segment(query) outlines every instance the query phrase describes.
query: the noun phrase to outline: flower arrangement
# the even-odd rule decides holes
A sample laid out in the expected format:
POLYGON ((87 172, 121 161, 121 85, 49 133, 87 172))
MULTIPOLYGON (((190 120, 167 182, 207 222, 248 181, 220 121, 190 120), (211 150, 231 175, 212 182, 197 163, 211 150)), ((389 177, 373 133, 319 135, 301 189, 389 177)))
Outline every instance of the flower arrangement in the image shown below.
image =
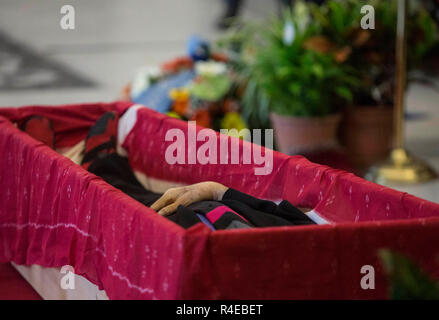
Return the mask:
POLYGON ((192 37, 188 43, 188 55, 165 62, 160 68, 142 68, 128 90, 129 100, 146 105, 151 108, 175 118, 194 121, 199 125, 216 130, 237 128, 239 130, 247 126, 241 117, 239 110, 240 105, 236 95, 236 86, 232 71, 225 55, 210 51, 210 46, 203 40, 197 37, 192 37))

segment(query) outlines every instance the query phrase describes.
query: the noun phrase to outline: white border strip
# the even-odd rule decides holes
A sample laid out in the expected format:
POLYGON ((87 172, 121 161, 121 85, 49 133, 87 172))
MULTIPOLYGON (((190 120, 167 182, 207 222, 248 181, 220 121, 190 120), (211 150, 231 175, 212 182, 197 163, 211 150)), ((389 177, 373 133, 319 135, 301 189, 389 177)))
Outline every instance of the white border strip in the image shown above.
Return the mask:
POLYGON ((310 219, 314 221, 315 223, 319 225, 330 224, 330 222, 329 222, 318 214, 316 211, 312 210, 306 213, 310 219))

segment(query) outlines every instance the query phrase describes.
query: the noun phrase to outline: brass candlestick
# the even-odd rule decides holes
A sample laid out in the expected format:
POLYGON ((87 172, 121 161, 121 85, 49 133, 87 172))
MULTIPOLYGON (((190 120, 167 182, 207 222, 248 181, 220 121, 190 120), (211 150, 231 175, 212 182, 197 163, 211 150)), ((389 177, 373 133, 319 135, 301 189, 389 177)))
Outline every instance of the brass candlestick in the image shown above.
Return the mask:
POLYGON ((366 175, 366 178, 373 181, 381 184, 385 184, 389 182, 400 183, 416 183, 428 181, 437 177, 435 173, 427 164, 411 155, 405 148, 404 125, 404 109, 405 101, 406 79, 407 47, 407 25, 406 27, 408 0, 398 0, 397 34, 396 41, 396 78, 394 116, 394 122, 395 146, 389 158, 382 164, 371 167, 366 175))

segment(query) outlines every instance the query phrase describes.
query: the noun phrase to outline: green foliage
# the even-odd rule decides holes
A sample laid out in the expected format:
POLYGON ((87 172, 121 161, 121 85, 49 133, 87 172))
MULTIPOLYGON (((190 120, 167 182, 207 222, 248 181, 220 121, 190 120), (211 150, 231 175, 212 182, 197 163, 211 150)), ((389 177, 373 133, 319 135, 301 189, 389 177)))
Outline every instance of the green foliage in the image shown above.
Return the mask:
POLYGON ((389 276, 390 284, 390 298, 398 300, 417 299, 424 299, 435 300, 439 299, 439 284, 433 280, 417 266, 406 257, 398 253, 388 250, 380 250, 379 255, 389 276))
MULTIPOLYGON (((360 84, 354 94, 355 104, 372 104, 389 105, 393 104, 394 89, 397 11, 397 0, 371 0, 367 1, 349 0, 331 0, 319 7, 311 4, 312 16, 320 33, 339 46, 352 46, 352 52, 347 63, 357 71, 357 77, 360 84), (359 25, 362 18, 361 7, 366 4, 372 5, 375 10, 375 30, 362 30, 359 25)), ((419 0, 410 0, 409 5, 409 13, 407 21, 408 43, 408 72, 418 67, 426 55, 438 42, 438 30, 434 22, 419 0)))
POLYGON ((252 126, 264 127, 268 126, 268 115, 270 111, 285 115, 309 117, 321 117, 336 112, 339 107, 352 100, 352 87, 355 83, 355 79, 348 67, 336 62, 333 52, 322 52, 305 49, 304 43, 313 36, 317 34, 317 29, 306 20, 307 9, 300 1, 293 11, 285 11, 281 17, 274 17, 269 22, 262 25, 249 24, 222 40, 219 45, 235 48, 238 53, 230 56, 240 79, 247 85, 243 98, 243 115, 252 126), (293 24, 295 31, 294 41, 290 43, 284 41, 284 30, 287 23, 293 24), (300 15, 301 19, 294 19, 298 14, 297 10, 302 10, 300 15))
MULTIPOLYGON (((243 115, 250 125, 262 127, 268 126, 268 115, 270 111, 287 115, 310 117, 324 116, 335 112, 346 104, 368 104, 393 105, 395 66, 395 50, 397 11, 397 0, 371 0, 367 1, 349 0, 329 0, 321 6, 297 0, 293 9, 285 11, 281 17, 275 17, 261 25, 249 23, 227 35, 219 44, 234 51, 231 57, 239 78, 246 86, 243 102, 243 115), (366 4, 372 5, 375 9, 375 30, 361 30, 360 23, 362 18, 361 7, 366 4), (331 46, 330 50, 307 50, 305 44, 313 37, 324 38, 331 46), (292 23, 295 27, 295 38, 291 44, 287 44, 282 40, 286 23, 292 23), (335 57, 342 48, 348 52, 342 63, 336 61, 335 57)), ((408 63, 409 71, 417 67, 424 57, 438 42, 439 33, 434 22, 418 0, 411 0, 408 22, 408 63)))
POLYGON ((312 17, 320 33, 323 34, 330 35, 333 40, 338 44, 349 45, 348 37, 351 29, 359 26, 362 17, 361 8, 365 3, 363 1, 353 0, 346 0, 344 1, 328 1, 325 5, 319 6, 315 4, 309 4, 312 17))
POLYGON ((215 75, 209 76, 205 75, 200 77, 199 81, 195 82, 190 89, 192 95, 199 99, 213 102, 217 101, 226 94, 229 90, 231 86, 231 82, 226 75, 215 75))

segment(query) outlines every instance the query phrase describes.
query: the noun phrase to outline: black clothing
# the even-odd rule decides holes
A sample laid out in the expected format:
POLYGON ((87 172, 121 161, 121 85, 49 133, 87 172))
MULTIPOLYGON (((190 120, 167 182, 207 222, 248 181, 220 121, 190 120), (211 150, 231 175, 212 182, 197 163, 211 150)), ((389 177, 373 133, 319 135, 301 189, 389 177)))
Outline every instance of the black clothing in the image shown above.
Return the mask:
POLYGON ((240 214, 255 226, 258 227, 279 226, 290 225, 302 225, 315 224, 309 217, 286 200, 284 200, 278 205, 271 201, 258 199, 249 195, 230 188, 225 193, 221 202, 228 207, 240 214))
MULTIPOLYGON (((210 213, 217 208, 222 207, 221 214, 210 222, 216 230, 226 229, 277 226, 314 224, 314 222, 303 213, 288 202, 284 200, 278 205, 273 202, 259 199, 233 189, 228 189, 224 195, 222 201, 203 201, 192 204, 186 207, 180 206, 175 213, 166 217, 184 228, 188 228, 202 221, 198 215, 206 216, 211 220, 210 213)), ((108 183, 119 189, 128 195, 147 206, 150 206, 162 195, 145 189, 136 178, 126 158, 113 153, 108 155, 100 155, 92 162, 88 168, 89 171, 101 177, 108 183)))
POLYGON ((151 206, 156 200, 160 198, 161 194, 154 193, 145 189, 136 178, 128 162, 127 158, 122 157, 115 153, 108 155, 103 155, 99 156, 92 162, 88 168, 88 171, 104 179, 109 184, 119 189, 136 200, 147 206, 151 206))

